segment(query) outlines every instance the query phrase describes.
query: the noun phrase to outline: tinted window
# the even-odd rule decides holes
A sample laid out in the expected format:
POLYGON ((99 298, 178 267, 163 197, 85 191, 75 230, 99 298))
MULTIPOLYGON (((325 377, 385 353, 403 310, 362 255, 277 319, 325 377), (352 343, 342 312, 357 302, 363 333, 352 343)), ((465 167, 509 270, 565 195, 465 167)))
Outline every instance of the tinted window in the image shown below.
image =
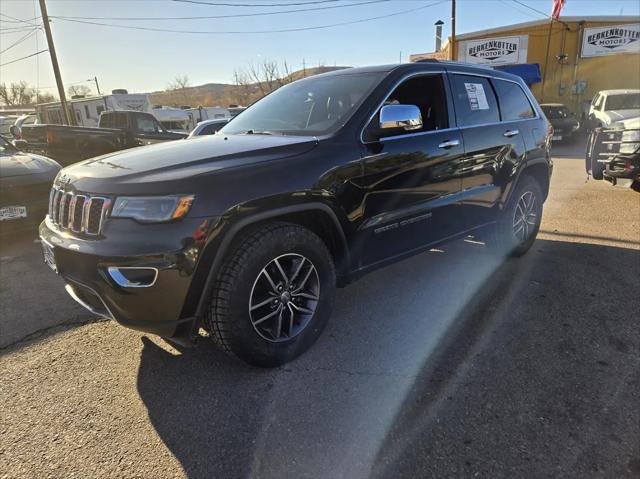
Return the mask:
POLYGON ((608 96, 606 102, 605 107, 605 111, 617 110, 636 109, 640 108, 640 93, 630 93, 628 94, 620 94, 612 95, 608 96))
MULTIPOLYGON (((420 110, 423 126, 420 130, 412 130, 404 133, 416 133, 416 131, 428 131, 446 128, 448 127, 448 118, 446 102, 446 95, 444 89, 442 75, 431 75, 417 76, 406 80, 397 87, 389 96, 385 102, 385 105, 391 105, 395 104, 406 105, 416 105, 420 110)), ((373 120, 373 127, 376 128, 379 123, 379 111, 373 120)), ((398 135, 396 131, 393 135, 398 135)))
POLYGON ((571 113, 566 106, 550 106, 540 105, 545 115, 549 119, 563 119, 571 117, 571 113))
POLYGON ((497 101, 492 87, 487 78, 463 75, 453 75, 454 91, 454 100, 456 113, 459 126, 469 126, 487 123, 499 122, 499 114, 497 101))
POLYGON ((494 80, 494 84, 497 92, 500 105, 500 109, 503 121, 508 121, 535 117, 535 113, 526 95, 522 89, 518 84, 512 82, 500 80, 494 80))
POLYGON ((146 133, 157 133, 158 129, 155 122, 153 118, 151 118, 144 116, 138 116, 136 119, 136 127, 138 131, 146 133))

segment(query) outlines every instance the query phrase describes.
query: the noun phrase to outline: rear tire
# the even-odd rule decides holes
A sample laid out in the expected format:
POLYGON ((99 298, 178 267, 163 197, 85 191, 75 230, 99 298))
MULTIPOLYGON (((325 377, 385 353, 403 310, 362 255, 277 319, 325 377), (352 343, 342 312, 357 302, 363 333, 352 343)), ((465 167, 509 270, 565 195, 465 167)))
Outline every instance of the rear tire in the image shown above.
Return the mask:
POLYGON ((591 132, 588 143, 585 161, 585 166, 587 171, 595 180, 602 180, 604 177, 604 164, 597 161, 600 157, 600 153, 604 151, 603 144, 595 142, 597 137, 596 132, 591 132))
POLYGON ((543 207, 543 196, 538 182, 531 176, 523 175, 518 183, 507 205, 496 224, 490 231, 486 243, 493 252, 500 256, 522 256, 530 249, 536 238, 540 225, 543 207))
POLYGON ((336 274, 332 257, 323 241, 314 233, 298 225, 286 223, 274 223, 248 234, 224 262, 214 286, 203 324, 213 340, 224 350, 255 366, 264 367, 275 367, 290 361, 311 347, 323 331, 333 308, 336 283, 336 274))

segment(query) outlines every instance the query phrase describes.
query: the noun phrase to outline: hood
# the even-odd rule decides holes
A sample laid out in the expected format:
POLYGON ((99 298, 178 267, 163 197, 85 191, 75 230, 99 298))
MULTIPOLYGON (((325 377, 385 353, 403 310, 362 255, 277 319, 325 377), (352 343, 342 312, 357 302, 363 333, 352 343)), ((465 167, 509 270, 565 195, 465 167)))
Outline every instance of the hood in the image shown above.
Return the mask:
POLYGON ((279 136, 243 134, 244 135, 213 135, 187 140, 180 140, 155 144, 114 153, 87 160, 64 168, 57 179, 79 191, 110 193, 117 193, 131 190, 131 185, 141 186, 178 180, 212 173, 218 170, 285 158, 301 154, 314 148, 319 141, 314 137, 279 136))
POLYGON ((8 152, 0 154, 0 178, 9 178, 21 176, 47 174, 54 176, 61 167, 55 161, 40 155, 30 154, 19 152, 8 152))
POLYGON ((636 117, 627 119, 619 122, 625 130, 626 129, 640 129, 640 116, 636 117))
POLYGON ((627 109, 623 110, 610 110, 605 113, 612 122, 614 122, 626 119, 640 116, 640 109, 627 109))

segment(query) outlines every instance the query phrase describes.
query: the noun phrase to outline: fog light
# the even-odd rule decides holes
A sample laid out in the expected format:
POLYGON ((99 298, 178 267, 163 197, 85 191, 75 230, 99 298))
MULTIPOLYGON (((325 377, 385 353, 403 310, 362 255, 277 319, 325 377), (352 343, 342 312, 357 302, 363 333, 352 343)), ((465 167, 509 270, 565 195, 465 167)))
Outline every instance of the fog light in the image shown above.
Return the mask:
POLYGON ((107 270, 111 278, 120 286, 126 288, 144 288, 153 286, 157 279, 158 273, 158 269, 153 267, 108 267, 107 270))

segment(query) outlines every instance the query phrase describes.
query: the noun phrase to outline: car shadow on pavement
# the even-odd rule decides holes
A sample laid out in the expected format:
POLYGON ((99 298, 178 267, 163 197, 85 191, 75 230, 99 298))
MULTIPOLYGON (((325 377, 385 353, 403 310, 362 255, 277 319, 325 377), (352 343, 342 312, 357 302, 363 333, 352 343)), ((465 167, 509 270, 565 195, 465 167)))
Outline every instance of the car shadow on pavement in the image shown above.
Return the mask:
POLYGON ((456 242, 381 270, 338 292, 334 315, 320 340, 308 353, 282 368, 267 370, 251 368, 203 342, 197 349, 177 351, 154 339, 143 338, 137 388, 156 432, 190 477, 419 477, 520 475, 595 474, 623 478, 636 465, 639 443, 634 426, 640 419, 640 413, 632 406, 639 395, 638 360, 640 333, 630 320, 639 310, 638 292, 640 254, 637 250, 598 245, 539 240, 524 258, 499 262, 480 245, 473 240, 456 242))

